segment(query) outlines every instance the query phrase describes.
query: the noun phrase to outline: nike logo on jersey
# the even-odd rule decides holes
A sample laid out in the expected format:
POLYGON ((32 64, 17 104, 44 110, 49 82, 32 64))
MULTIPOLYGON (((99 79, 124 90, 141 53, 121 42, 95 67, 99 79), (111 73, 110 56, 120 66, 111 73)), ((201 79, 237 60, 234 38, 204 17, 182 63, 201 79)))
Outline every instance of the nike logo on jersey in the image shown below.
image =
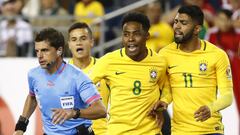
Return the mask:
POLYGON ((168 69, 171 69, 177 67, 177 65, 173 66, 168 66, 168 69))
POLYGON ((116 75, 118 75, 126 73, 127 72, 115 72, 116 75))

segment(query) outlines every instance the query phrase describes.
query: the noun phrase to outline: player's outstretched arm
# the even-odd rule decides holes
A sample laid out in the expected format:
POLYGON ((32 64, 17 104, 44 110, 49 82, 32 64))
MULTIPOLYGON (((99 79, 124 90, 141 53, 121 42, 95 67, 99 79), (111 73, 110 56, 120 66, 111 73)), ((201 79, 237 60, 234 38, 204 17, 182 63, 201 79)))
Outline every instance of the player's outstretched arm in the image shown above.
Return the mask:
POLYGON ((25 102, 23 112, 21 116, 20 116, 18 121, 16 125, 14 135, 21 135, 26 131, 28 123, 29 123, 29 120, 28 120, 34 111, 37 105, 37 102, 35 96, 28 95, 25 102))

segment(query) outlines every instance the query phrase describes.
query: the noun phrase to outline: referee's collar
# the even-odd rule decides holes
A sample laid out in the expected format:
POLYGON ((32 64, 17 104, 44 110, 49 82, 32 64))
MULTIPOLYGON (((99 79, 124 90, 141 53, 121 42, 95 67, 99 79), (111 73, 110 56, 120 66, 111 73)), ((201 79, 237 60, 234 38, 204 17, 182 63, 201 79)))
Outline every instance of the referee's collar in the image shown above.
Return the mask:
POLYGON ((66 62, 64 60, 61 64, 61 65, 58 69, 56 73, 59 74, 61 74, 64 69, 66 66, 66 62))

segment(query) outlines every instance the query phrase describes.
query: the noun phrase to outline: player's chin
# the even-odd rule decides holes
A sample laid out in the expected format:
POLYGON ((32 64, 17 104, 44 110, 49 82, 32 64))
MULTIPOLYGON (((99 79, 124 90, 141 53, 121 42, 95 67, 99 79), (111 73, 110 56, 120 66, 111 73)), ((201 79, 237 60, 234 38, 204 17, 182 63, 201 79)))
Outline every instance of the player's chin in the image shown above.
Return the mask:
POLYGON ((79 59, 79 58, 83 58, 85 55, 85 53, 83 52, 79 53, 75 53, 74 56, 79 59))
POLYGON ((182 38, 180 37, 175 37, 174 40, 176 43, 182 43, 182 38))
POLYGON ((130 51, 129 49, 127 52, 128 56, 136 56, 138 54, 138 50, 130 51))

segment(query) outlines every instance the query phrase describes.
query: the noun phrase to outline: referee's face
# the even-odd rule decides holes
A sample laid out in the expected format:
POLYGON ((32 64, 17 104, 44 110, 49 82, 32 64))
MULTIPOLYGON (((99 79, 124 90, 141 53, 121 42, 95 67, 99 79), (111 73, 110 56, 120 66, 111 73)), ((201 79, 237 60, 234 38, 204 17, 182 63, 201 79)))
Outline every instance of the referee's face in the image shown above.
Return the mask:
POLYGON ((146 41, 149 37, 149 33, 144 31, 142 26, 143 25, 137 22, 127 22, 123 25, 123 29, 122 38, 123 46, 125 47, 125 51, 126 55, 130 57, 132 59, 136 61, 139 61, 146 57, 146 53, 147 55, 146 41))
POLYGON ((62 57, 57 54, 57 50, 54 47, 50 46, 48 42, 44 41, 39 41, 41 42, 35 42, 35 50, 39 63, 42 68, 46 69, 56 64, 56 61, 58 57, 62 57))

